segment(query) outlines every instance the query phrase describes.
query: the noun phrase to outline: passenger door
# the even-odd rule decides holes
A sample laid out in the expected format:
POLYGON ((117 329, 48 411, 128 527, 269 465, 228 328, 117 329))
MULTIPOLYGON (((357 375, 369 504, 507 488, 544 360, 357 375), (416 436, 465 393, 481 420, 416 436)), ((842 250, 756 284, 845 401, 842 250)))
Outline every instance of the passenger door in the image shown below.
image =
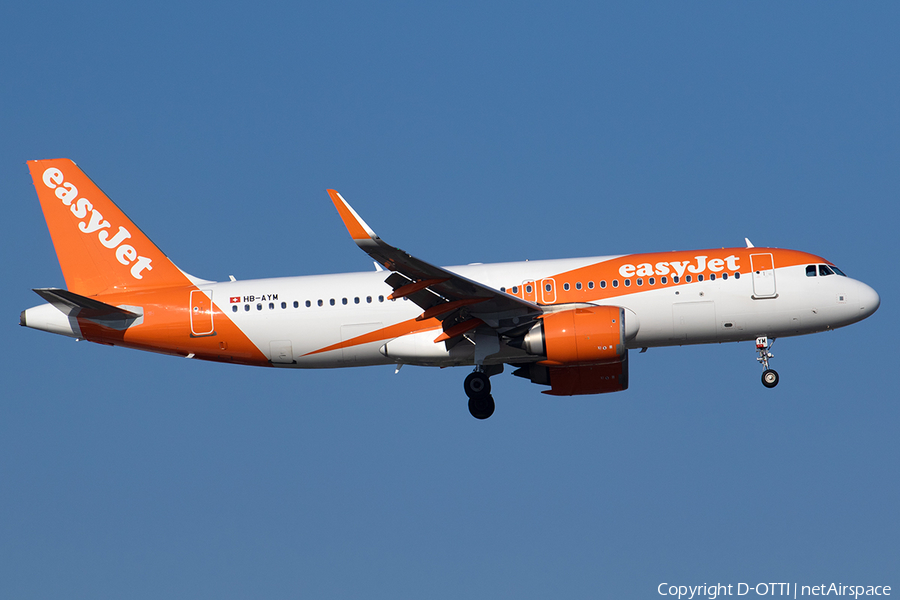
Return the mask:
POLYGON ((772 253, 750 254, 753 286, 753 298, 773 298, 777 296, 776 289, 774 265, 772 253))

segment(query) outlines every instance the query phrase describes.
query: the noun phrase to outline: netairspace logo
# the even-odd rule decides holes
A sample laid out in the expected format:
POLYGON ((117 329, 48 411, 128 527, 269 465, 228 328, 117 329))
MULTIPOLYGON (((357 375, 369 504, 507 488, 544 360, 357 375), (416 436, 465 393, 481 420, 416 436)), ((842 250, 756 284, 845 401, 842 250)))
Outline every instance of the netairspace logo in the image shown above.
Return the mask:
POLYGON ((844 585, 839 583, 812 585, 802 585, 795 583, 767 583, 749 584, 745 583, 729 584, 705 584, 692 586, 680 585, 672 585, 665 582, 658 585, 657 592, 662 596, 672 596, 681 599, 707 598, 713 600, 721 596, 746 596, 750 594, 758 596, 786 596, 796 598, 804 596, 840 596, 857 598, 868 596, 891 596, 891 586, 844 585))

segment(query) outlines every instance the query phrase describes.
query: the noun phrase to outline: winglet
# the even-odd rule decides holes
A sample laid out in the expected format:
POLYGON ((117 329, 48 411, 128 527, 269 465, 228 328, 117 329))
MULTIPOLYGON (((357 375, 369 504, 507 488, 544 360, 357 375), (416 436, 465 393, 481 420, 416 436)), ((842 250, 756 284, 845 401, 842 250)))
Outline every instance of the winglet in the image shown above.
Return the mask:
POLYGON ((344 199, 338 192, 332 189, 327 189, 328 192, 345 225, 353 240, 357 242, 369 240, 378 240, 379 238, 375 233, 344 199))

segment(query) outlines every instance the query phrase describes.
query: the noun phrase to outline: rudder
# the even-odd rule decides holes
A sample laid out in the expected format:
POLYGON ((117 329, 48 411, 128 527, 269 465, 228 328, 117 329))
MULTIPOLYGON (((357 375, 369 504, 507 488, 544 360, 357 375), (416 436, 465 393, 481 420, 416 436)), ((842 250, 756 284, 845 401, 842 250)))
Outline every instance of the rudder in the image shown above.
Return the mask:
POLYGON ((84 296, 138 289, 184 285, 190 285, 190 280, 93 182, 74 162, 68 159, 30 160, 28 164, 68 290, 84 296))

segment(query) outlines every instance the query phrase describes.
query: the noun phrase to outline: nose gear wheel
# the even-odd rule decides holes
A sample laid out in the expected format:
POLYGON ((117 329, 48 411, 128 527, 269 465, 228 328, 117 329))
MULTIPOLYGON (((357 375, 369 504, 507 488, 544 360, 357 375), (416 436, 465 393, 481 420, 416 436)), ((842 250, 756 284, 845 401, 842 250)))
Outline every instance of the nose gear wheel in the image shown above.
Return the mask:
POLYGON ((756 360, 763 365, 765 369, 761 377, 763 385, 768 388, 773 388, 779 383, 779 376, 777 372, 769 367, 769 360, 775 356, 769 351, 774 343, 774 339, 770 342, 767 337, 758 337, 756 341, 756 348, 759 355, 756 360))

